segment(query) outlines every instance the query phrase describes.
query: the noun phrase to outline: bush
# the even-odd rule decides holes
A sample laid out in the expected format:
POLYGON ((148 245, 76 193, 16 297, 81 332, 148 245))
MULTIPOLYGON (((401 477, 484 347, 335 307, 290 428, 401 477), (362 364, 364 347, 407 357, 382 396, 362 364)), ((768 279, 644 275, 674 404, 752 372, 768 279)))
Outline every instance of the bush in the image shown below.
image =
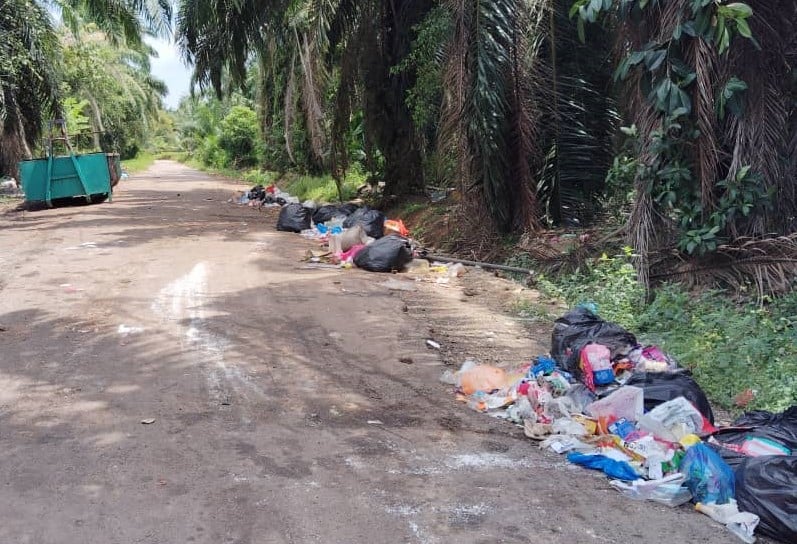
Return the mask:
POLYGON ((222 121, 220 136, 218 142, 220 147, 226 154, 228 158, 228 163, 235 167, 248 166, 255 164, 257 160, 256 151, 259 145, 259 133, 257 115, 253 110, 245 106, 234 106, 222 121))

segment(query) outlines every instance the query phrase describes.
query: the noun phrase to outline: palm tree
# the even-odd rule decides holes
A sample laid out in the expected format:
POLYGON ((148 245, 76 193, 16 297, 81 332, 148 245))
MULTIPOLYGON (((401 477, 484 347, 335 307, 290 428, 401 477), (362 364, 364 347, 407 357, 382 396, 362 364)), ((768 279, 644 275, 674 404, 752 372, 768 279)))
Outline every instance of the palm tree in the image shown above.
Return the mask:
POLYGON ((0 172, 15 175, 17 162, 23 157, 29 156, 41 133, 43 116, 59 115, 60 45, 55 30, 56 25, 50 10, 60 11, 64 22, 76 30, 82 22, 93 22, 118 44, 123 41, 133 46, 140 46, 144 33, 168 33, 171 11, 170 0, 6 0, 0 4, 0 172))
POLYGON ((16 162, 23 156, 30 156, 30 150, 35 144, 41 131, 42 116, 49 114, 55 105, 58 82, 55 67, 57 63, 58 39, 48 12, 40 5, 26 0, 9 0, 0 4, 0 173, 16 176, 16 162))
POLYGON ((762 291, 788 289, 797 266, 797 238, 793 235, 797 222, 797 84, 797 4, 790 0, 751 0, 733 3, 680 0, 665 3, 605 2, 600 6, 586 0, 576 0, 574 11, 585 21, 595 21, 602 9, 609 12, 620 58, 618 74, 624 81, 626 113, 638 130, 640 168, 636 183, 636 198, 629 228, 629 238, 639 257, 639 273, 646 282, 655 268, 658 277, 719 280, 726 284, 752 282, 762 291), (673 246, 680 250, 678 264, 672 267, 673 246))
POLYGON ((286 150, 292 155, 292 126, 299 112, 308 140, 313 166, 337 169, 345 168, 345 152, 339 138, 331 138, 331 134, 340 135, 341 127, 348 127, 350 113, 355 103, 364 110, 366 138, 385 160, 386 194, 394 195, 418 191, 424 186, 420 150, 404 95, 414 82, 413 74, 395 74, 390 71, 409 53, 415 27, 433 6, 432 0, 396 0, 392 2, 341 0, 312 1, 306 0, 289 0, 225 2, 220 0, 184 0, 178 13, 178 38, 187 60, 194 65, 194 80, 201 87, 211 86, 221 96, 225 77, 238 84, 245 83, 249 60, 256 58, 264 86, 282 98, 281 107, 271 106, 263 121, 279 117, 284 127, 286 150), (335 89, 328 88, 334 78, 339 82, 335 89))

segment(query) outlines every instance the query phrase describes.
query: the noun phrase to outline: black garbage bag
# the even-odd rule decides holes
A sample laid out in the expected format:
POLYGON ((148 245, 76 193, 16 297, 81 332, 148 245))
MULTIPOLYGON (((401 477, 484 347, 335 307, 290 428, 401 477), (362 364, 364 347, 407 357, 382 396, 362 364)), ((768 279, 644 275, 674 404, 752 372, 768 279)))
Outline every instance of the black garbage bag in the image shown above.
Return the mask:
POLYGON ((713 425, 714 417, 711 406, 704 392, 689 374, 683 371, 673 373, 637 372, 632 375, 626 384, 641 387, 644 391, 644 406, 646 412, 661 404, 679 397, 683 397, 690 401, 713 425))
POLYGON ((348 214, 341 213, 338 206, 332 205, 324 205, 317 209, 313 215, 312 219, 315 224, 319 224, 326 223, 332 219, 337 216, 347 216, 348 214))
POLYGON ((292 232, 298 233, 311 227, 311 214, 310 210, 297 203, 293 203, 285 206, 281 210, 277 224, 277 231, 292 232))
POLYGON ((638 344, 634 335, 619 325, 604 320, 586 308, 579 307, 570 311, 562 317, 556 320, 552 335, 552 345, 551 354, 553 358, 562 368, 578 377, 582 374, 579 366, 580 350, 589 343, 596 343, 606 346, 611 350, 612 358, 626 354, 638 344))
POLYGON ((266 194, 265 188, 261 185, 256 185, 249 190, 248 197, 251 200, 262 200, 265 198, 266 194))
POLYGON ((755 436, 769 438, 778 442, 791 449, 793 454, 797 456, 797 406, 793 406, 781 413, 777 414, 765 411, 755 411, 746 413, 733 422, 733 427, 753 427, 755 436))
POLYGON ((338 209, 339 214, 343 215, 348 216, 356 212, 360 208, 357 204, 351 203, 346 203, 339 206, 338 209))
MULTIPOLYGON (((763 411, 756 411, 747 413, 737 419, 732 426, 721 429, 713 435, 714 439, 721 444, 725 444, 733 446, 741 446, 751 438, 770 440, 779 444, 790 451, 792 455, 797 455, 797 405, 779 414, 763 411)), ((721 453, 725 456, 732 454, 721 453)))
POLYGON ((744 454, 729 448, 722 444, 710 442, 706 444, 719 455, 734 472, 746 461, 751 458, 744 454))
POLYGON ((747 459, 736 471, 736 498, 740 510, 750 512, 761 518, 756 532, 786 543, 797 543, 797 456, 763 456, 747 459))
POLYGON ((384 224, 386 219, 384 214, 380 211, 367 208, 361 208, 356 211, 347 217, 343 224, 343 228, 350 228, 358 224, 362 224, 367 235, 373 238, 378 239, 384 237, 384 224))
POLYGON ((377 240, 370 245, 365 247, 355 256, 354 261, 355 265, 363 269, 375 272, 386 272, 399 271, 413 259, 412 251, 408 240, 399 236, 394 235, 390 235, 377 240))

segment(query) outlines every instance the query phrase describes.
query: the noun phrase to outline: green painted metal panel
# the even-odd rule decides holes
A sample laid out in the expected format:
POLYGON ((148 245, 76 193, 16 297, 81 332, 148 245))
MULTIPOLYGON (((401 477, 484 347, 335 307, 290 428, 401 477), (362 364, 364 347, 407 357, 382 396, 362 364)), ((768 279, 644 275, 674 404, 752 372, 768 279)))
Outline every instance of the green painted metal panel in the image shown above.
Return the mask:
MULTIPOLYGON (((86 196, 96 194, 110 194, 111 190, 108 160, 105 153, 94 153, 81 155, 52 157, 52 171, 49 178, 50 192, 50 199, 86 196)), ((20 162, 20 176, 24 192, 28 201, 48 201, 48 158, 20 162)))

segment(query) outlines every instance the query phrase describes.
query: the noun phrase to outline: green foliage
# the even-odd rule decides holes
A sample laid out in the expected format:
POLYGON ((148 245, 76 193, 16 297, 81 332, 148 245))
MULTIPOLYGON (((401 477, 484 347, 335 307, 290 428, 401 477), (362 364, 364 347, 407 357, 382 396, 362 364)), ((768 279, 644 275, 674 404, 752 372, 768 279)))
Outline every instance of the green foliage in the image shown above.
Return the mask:
POLYGON ((122 45, 114 45, 110 42, 92 26, 84 27, 80 41, 67 34, 61 34, 63 55, 62 74, 62 93, 88 105, 82 111, 91 121, 92 129, 100 133, 101 145, 106 151, 118 151, 123 159, 135 157, 139 150, 143 148, 153 126, 157 125, 161 109, 161 99, 167 90, 164 84, 151 76, 148 49, 131 49, 122 45))
POLYGON ((248 107, 239 105, 233 107, 221 122, 221 129, 217 145, 226 153, 228 162, 235 167, 253 165, 256 161, 256 150, 258 146, 259 138, 258 122, 256 113, 248 107))
MULTIPOLYGON (((334 202, 338 201, 338 190, 334 179, 330 176, 312 176, 302 175, 298 176, 288 175, 283 183, 279 183, 285 191, 303 201, 308 199, 319 203, 334 202)), ((357 189, 366 183, 367 176, 355 168, 348 172, 343 180, 342 187, 344 200, 351 200, 356 194, 357 189)))
POLYGON ((90 132, 92 128, 89 116, 87 114, 89 111, 89 103, 86 99, 80 100, 72 96, 65 98, 62 105, 64 117, 68 131, 70 135, 72 147, 79 151, 83 151, 92 150, 93 144, 90 132))
POLYGON ((660 343, 662 347, 692 369, 695 377, 711 398, 725 408, 733 409, 733 398, 749 388, 755 393, 755 399, 748 408, 779 411, 797 403, 797 295, 793 294, 771 301, 763 307, 753 303, 736 303, 725 292, 691 293, 676 284, 658 290, 653 301, 638 318, 637 323, 642 337, 660 343))
MULTIPOLYGON (((747 20, 752 14, 752 9, 741 1, 726 4, 712 0, 695 0, 680 4, 681 21, 668 41, 647 43, 641 49, 629 51, 616 68, 615 79, 626 80, 634 69, 641 77, 641 86, 659 117, 658 126, 641 140, 636 150, 636 156, 648 156, 647 162, 638 164, 637 178, 645 182, 644 188, 654 199, 659 208, 679 229, 678 249, 689 255, 702 255, 714 251, 751 216, 770 209, 769 197, 762 179, 747 166, 737 171, 729 170, 724 180, 702 179, 696 173, 695 144, 702 135, 697 126, 705 126, 714 121, 705 119, 705 112, 695 111, 692 100, 700 67, 690 64, 689 43, 693 40, 701 40, 716 47, 718 55, 726 54, 734 33, 751 40, 752 36, 747 20)), ((658 2, 599 0, 578 0, 572 4, 571 16, 577 15, 581 34, 585 22, 596 22, 602 15, 618 9, 621 19, 635 20, 645 9, 653 9, 658 2)), ((748 85, 737 77, 731 77, 716 89, 715 113, 716 121, 724 120, 727 110, 740 119, 744 112, 742 97, 748 85)))
POLYGON ((44 6, 28 0, 10 0, 0 2, 0 174, 16 175, 16 163, 28 153, 29 149, 34 147, 42 130, 42 119, 49 116, 57 109, 58 93, 58 76, 57 71, 59 51, 57 37, 54 31, 52 19, 44 6))
POLYGON ((620 324, 634 330, 640 310, 644 306, 645 294, 643 286, 638 282, 636 272, 632 263, 633 253, 632 248, 626 247, 621 254, 612 256, 604 254, 594 262, 568 276, 552 281, 543 277, 540 281, 543 290, 550 295, 554 295, 565 300, 570 304, 578 304, 587 302, 596 304, 598 311, 603 318, 620 324))
POLYGON ((421 137, 426 138, 429 142, 433 141, 437 122, 440 115, 442 96, 443 47, 453 30, 451 12, 443 6, 436 6, 428 14, 422 23, 415 27, 416 37, 412 44, 412 50, 398 66, 392 68, 391 73, 398 74, 413 70, 416 75, 416 82, 407 92, 406 102, 411 111, 414 124, 421 137))

